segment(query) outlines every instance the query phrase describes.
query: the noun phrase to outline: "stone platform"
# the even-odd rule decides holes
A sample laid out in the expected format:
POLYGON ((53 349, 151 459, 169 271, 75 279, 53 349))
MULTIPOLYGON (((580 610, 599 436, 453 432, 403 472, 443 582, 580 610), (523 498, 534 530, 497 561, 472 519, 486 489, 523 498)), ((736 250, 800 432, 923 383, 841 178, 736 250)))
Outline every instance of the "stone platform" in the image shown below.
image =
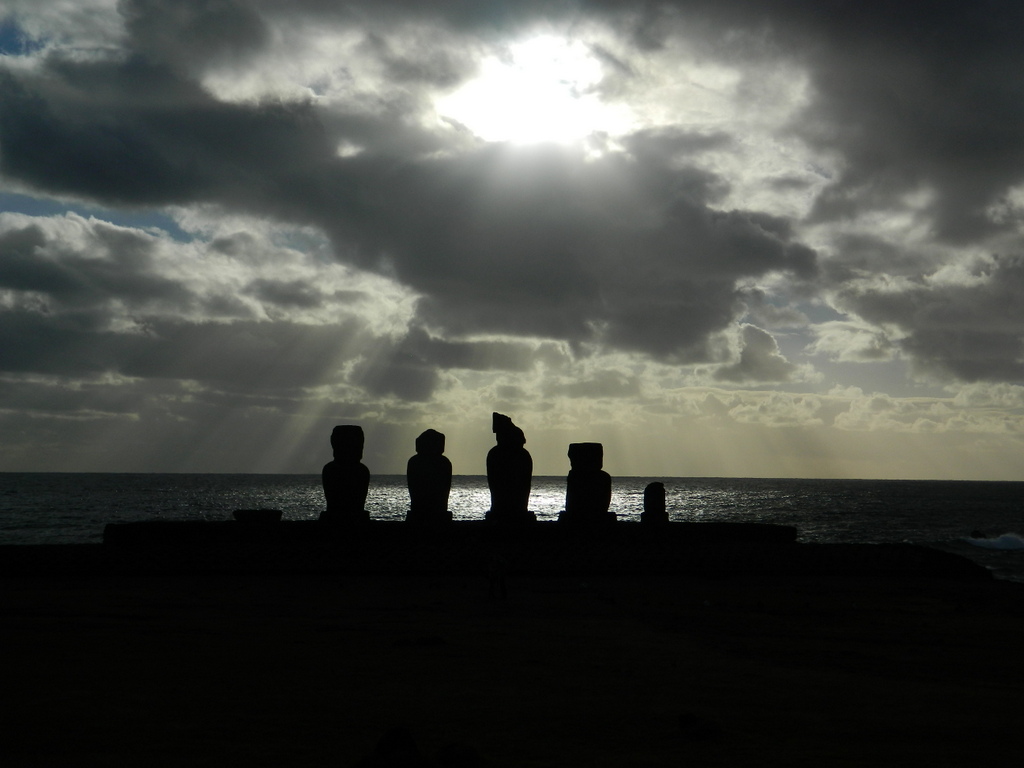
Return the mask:
POLYGON ((749 575, 927 577, 988 580, 988 572, 966 558, 924 547, 902 544, 810 544, 797 542, 797 531, 792 527, 751 523, 672 523, 656 526, 625 522, 585 530, 547 521, 509 530, 480 521, 458 522, 439 528, 422 528, 399 522, 376 521, 353 527, 325 525, 314 521, 250 522, 157 521, 106 525, 103 545, 14 546, 0 547, 0 574, 39 573, 157 574, 207 572, 260 573, 440 574, 480 574, 499 581, 507 575, 611 575, 690 574, 706 576, 749 575))

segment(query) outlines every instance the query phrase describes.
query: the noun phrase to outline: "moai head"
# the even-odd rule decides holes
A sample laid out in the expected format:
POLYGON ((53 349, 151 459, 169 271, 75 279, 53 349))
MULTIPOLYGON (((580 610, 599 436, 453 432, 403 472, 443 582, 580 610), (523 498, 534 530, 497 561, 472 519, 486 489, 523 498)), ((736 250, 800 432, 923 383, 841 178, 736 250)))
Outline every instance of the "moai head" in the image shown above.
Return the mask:
POLYGON ((361 461, 364 444, 364 436, 362 428, 357 425, 339 425, 333 429, 330 440, 335 459, 345 463, 357 463, 361 461))
POLYGON ((415 449, 418 454, 427 454, 440 455, 444 453, 445 445, 445 435, 433 429, 428 429, 422 433, 416 438, 415 445, 415 449))
POLYGON ((568 456, 573 470, 585 470, 592 471, 601 470, 603 466, 603 445, 600 443, 574 443, 569 445, 568 456))
POLYGON ((644 508, 645 512, 660 514, 665 512, 666 506, 665 488, 663 483, 659 482, 652 482, 645 487, 644 494, 644 508))
POLYGON ((525 435, 522 430, 513 423, 510 417, 496 412, 492 414, 492 432, 495 432, 497 444, 502 446, 517 447, 521 447, 525 445, 525 435))

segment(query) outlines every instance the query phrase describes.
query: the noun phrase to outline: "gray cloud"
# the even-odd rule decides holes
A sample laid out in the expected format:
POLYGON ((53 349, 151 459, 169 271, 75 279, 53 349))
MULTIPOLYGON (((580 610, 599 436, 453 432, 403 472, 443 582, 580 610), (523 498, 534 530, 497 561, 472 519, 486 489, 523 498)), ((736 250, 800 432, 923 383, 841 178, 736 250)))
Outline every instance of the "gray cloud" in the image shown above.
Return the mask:
POLYGON ((749 324, 742 327, 742 346, 739 359, 736 363, 718 368, 714 375, 716 380, 734 382, 784 382, 790 380, 797 367, 786 359, 780 352, 777 342, 768 332, 749 324))
MULTIPOLYGON (((814 271, 815 253, 799 243, 788 221, 756 212, 712 208, 729 187, 723 178, 688 162, 695 154, 730 145, 730 137, 671 129, 638 131, 624 143, 628 151, 595 160, 562 150, 486 146, 438 156, 454 140, 414 127, 416 101, 392 101, 387 93, 370 110, 326 109, 311 104, 230 104, 217 101, 174 63, 258 49, 266 40, 252 5, 194 2, 179 6, 148 2, 125 5, 130 44, 137 52, 123 59, 81 62, 53 55, 40 76, 8 73, 0 83, 0 97, 12 106, 0 115, 0 162, 5 173, 42 189, 84 195, 110 204, 215 203, 234 209, 321 227, 333 237, 338 252, 362 267, 394 275, 421 294, 423 321, 452 334, 484 331, 608 344, 667 359, 705 360, 707 335, 728 327, 739 310, 736 282, 777 271, 806 276, 814 271), (174 31, 199 26, 212 13, 208 32, 176 48, 174 31), (338 157, 340 141, 363 147, 361 155, 338 157), (246 20, 233 32, 233 19, 246 20)), ((453 29, 487 23, 464 4, 422 12, 438 21, 453 13, 453 29)), ((393 49, 374 31, 367 38, 370 53, 394 68, 393 49)))
POLYGON ((534 362, 534 348, 525 344, 501 341, 449 341, 432 337, 421 328, 412 328, 406 336, 394 343, 379 343, 373 353, 355 367, 352 381, 374 395, 383 396, 391 395, 405 400, 424 401, 431 397, 441 382, 440 371, 452 370, 522 372, 530 369, 534 362))
POLYGON ((177 67, 198 70, 212 62, 225 61, 242 65, 247 57, 263 48, 269 41, 270 33, 255 4, 237 0, 177 0, 171 3, 164 0, 122 0, 119 6, 132 47, 137 54, 177 67))
MULTIPOLYGON (((788 290, 820 290, 857 321, 898 329, 899 340, 877 337, 857 354, 829 347, 836 359, 889 355, 891 341, 922 370, 966 380, 1019 379, 1023 323, 1011 300, 1019 269, 1007 260, 975 284, 956 286, 914 279, 935 271, 938 258, 924 246, 864 231, 831 235, 832 256, 824 260, 804 241, 806 226, 854 222, 867 214, 911 216, 946 245, 1016 237, 1017 219, 985 214, 1024 178, 1020 34, 1024 13, 1011 3, 753 2, 610 3, 328 2, 305 0, 282 7, 260 1, 121 2, 124 49, 76 51, 55 47, 30 66, 0 67, 0 166, 5 178, 41 192, 125 207, 211 204, 223 210, 316 228, 328 234, 340 260, 396 280, 420 296, 415 328, 394 333, 375 360, 361 358, 352 375, 369 391, 422 401, 437 389, 444 369, 525 370, 533 346, 459 341, 482 333, 567 341, 578 354, 619 349, 678 364, 722 361, 718 339, 748 310, 758 322, 801 323, 803 314, 785 304, 788 290), (786 63, 808 74, 806 105, 784 132, 837 159, 835 176, 816 189, 802 176, 765 173, 765 189, 814 193, 809 220, 727 204, 736 187, 729 168, 708 158, 744 148, 741 128, 680 125, 636 130, 600 158, 564 148, 487 145, 425 121, 431 96, 472 75, 481 45, 493 44, 539 20, 613 20, 617 49, 600 48, 615 98, 626 98, 648 60, 679 39, 710 61, 751 64, 755 74, 786 63), (352 98, 223 99, 202 78, 211 71, 242 71, 304 25, 349 31, 360 38, 359 61, 338 61, 336 76, 351 81, 352 98), (882 274, 907 277, 908 286, 883 290, 869 278, 882 274), (769 302, 751 285, 770 277, 779 291, 769 302), (365 85, 362 66, 383 83, 365 85)), ((204 339, 237 347, 233 366, 252 368, 245 355, 283 354, 291 342, 332 360, 331 335, 355 360, 368 331, 347 318, 327 332, 288 320, 278 333, 257 325, 248 298, 272 313, 329 306, 342 299, 296 277, 254 275, 233 294, 204 295, 150 268, 152 242, 114 228, 95 231, 102 259, 57 252, 29 226, 1 236, 0 285, 59 311, 55 317, 26 302, 4 313, 9 343, 5 357, 16 370, 147 371, 147 375, 198 376, 200 365, 162 363, 204 339), (115 301, 134 309, 151 336, 110 329, 115 301), (158 304, 201 315, 196 336, 184 321, 146 315, 158 304), (212 315, 240 322, 213 326, 212 315)), ((785 381, 793 370, 764 331, 747 325, 740 363, 719 369, 720 381, 785 381)), ((322 364, 295 364, 281 386, 327 375, 322 364)), ((241 382, 215 360, 209 377, 241 382)), ((736 92, 758 97, 752 73, 736 92)))
MULTIPOLYGON (((514 150, 503 147, 488 147, 453 160, 409 163, 400 175, 369 174, 374 185, 382 177, 388 184, 376 197, 389 203, 360 222, 361 263, 369 268, 383 258, 402 281, 426 295, 423 308, 427 321, 460 333, 472 328, 583 341, 595 340, 659 356, 692 356, 707 334, 726 327, 738 311, 736 280, 779 271, 809 276, 815 269, 815 252, 795 241, 786 221, 753 212, 712 210, 707 199, 715 188, 708 175, 687 167, 675 171, 642 156, 617 156, 595 161, 552 148, 514 150), (503 170, 514 160, 514 172, 503 170)), ((643 146, 643 137, 634 137, 635 146, 643 146)))
POLYGON ((1024 376, 1024 309, 1019 298, 1024 294, 1024 258, 1013 257, 996 259, 979 264, 971 277, 960 282, 914 281, 894 286, 870 281, 855 281, 846 286, 837 297, 840 305, 873 324, 896 328, 902 337, 895 343, 925 371, 964 381, 1020 381, 1024 376))
POLYGON ((88 308, 116 299, 129 307, 138 307, 157 302, 183 306, 190 302, 191 296, 180 284, 151 273, 153 239, 100 223, 92 229, 89 253, 76 252, 50 240, 37 224, 0 233, 0 288, 8 288, 37 295, 54 308, 88 308))
MULTIPOLYGON (((81 219, 35 220, 0 232, 0 290, 7 290, 5 305, 0 305, 0 373, 89 379, 109 374, 136 379, 195 382, 232 398, 299 397, 305 390, 324 384, 362 387, 367 393, 423 402, 437 390, 441 370, 526 371, 535 363, 536 345, 496 340, 456 341, 437 338, 416 327, 399 337, 374 333, 356 309, 372 306, 375 297, 361 290, 326 290, 305 280, 262 277, 251 279, 238 296, 222 292, 234 279, 229 272, 220 286, 187 282, 188 269, 171 278, 163 273, 172 266, 176 247, 145 233, 81 219), (288 312, 331 309, 328 322, 296 322, 288 312)), ((260 245, 253 237, 233 237, 211 243, 210 252, 242 258, 260 245)))
POLYGON ((146 333, 122 332, 106 329, 106 317, 97 313, 76 313, 50 317, 32 312, 0 312, 0 370, 21 373, 31 372, 72 377, 89 376, 109 372, 131 377, 185 379, 242 391, 259 390, 298 390, 330 379, 335 366, 355 352, 345 355, 346 348, 362 349, 368 342, 354 320, 334 326, 309 326, 283 322, 177 323, 164 320, 146 320, 146 333))
POLYGON ((546 388, 546 396, 566 396, 572 398, 617 398, 634 397, 640 394, 641 390, 640 378, 634 374, 618 370, 600 370, 593 375, 583 380, 563 382, 555 382, 546 388))
POLYGON ((263 301, 285 307, 311 308, 321 306, 323 302, 323 297, 315 287, 302 280, 292 280, 284 281, 261 278, 250 283, 246 291, 263 301))
POLYGON ((841 233, 832 240, 838 258, 824 260, 821 265, 826 284, 839 286, 846 281, 867 275, 880 274, 895 276, 913 276, 928 272, 935 268, 936 256, 902 243, 891 242, 873 233, 841 233))
POLYGON ((903 195, 924 189, 935 195, 926 210, 939 236, 960 243, 995 229, 985 211, 1009 186, 1021 182, 1024 139, 1014 127, 1024 115, 1024 88, 1019 77, 1007 75, 1021 71, 1022 53, 1017 41, 1024 26, 1024 15, 1014 3, 973 4, 909 2, 896 5, 876 3, 832 4, 831 13, 812 18, 810 30, 823 43, 836 43, 810 49, 816 97, 803 116, 798 131, 818 146, 842 153, 846 161, 844 173, 818 198, 815 214, 821 220, 840 218, 859 211, 901 208, 903 195))
POLYGON ((820 324, 814 328, 817 339, 811 344, 808 351, 814 354, 825 354, 834 359, 845 362, 877 362, 891 359, 895 351, 895 344, 890 340, 885 332, 874 328, 847 322, 834 321, 820 324))
POLYGON ((242 297, 227 293, 234 278, 227 273, 217 285, 210 274, 200 281, 173 262, 183 247, 141 232, 81 218, 31 220, 14 218, 0 234, 0 374, 37 374, 78 379, 110 374, 160 380, 188 380, 233 392, 294 393, 325 383, 344 383, 343 365, 383 342, 370 328, 368 320, 345 308, 365 295, 359 291, 323 293, 298 280, 259 278, 250 281, 246 293, 258 301, 246 304, 242 297), (330 323, 298 322, 284 310, 332 309, 330 323), (272 321, 257 319, 258 310, 279 310, 272 321), (18 227, 20 220, 35 222, 18 227))

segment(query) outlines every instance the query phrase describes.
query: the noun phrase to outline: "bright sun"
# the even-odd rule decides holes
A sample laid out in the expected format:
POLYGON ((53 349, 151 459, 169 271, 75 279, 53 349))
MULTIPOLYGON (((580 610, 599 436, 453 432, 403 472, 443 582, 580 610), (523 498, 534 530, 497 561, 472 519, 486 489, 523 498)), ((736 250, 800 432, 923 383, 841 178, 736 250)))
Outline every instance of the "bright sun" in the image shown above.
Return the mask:
POLYGON ((458 121, 485 141, 503 141, 523 144, 545 142, 569 143, 598 132, 621 133, 627 121, 622 111, 602 102, 595 90, 603 75, 601 64, 584 44, 545 34, 511 45, 506 57, 489 56, 482 63, 479 76, 436 104, 438 115, 458 121))

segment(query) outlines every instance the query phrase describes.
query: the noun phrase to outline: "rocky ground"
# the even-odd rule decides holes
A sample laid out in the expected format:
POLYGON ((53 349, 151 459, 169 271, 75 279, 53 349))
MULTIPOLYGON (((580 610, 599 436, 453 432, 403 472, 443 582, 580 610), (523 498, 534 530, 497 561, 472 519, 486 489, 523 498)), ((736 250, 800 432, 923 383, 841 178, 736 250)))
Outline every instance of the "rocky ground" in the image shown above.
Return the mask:
POLYGON ((357 765, 536 766, 952 766, 1017 764, 1024 675, 1024 585, 984 580, 662 575, 601 577, 508 575, 506 597, 495 595, 486 574, 435 576, 181 573, 160 575, 19 575, 0 578, 0 614, 3 766, 353 766, 357 765), (372 754, 383 733, 404 728, 390 743, 414 740, 422 760, 404 763, 372 754))

